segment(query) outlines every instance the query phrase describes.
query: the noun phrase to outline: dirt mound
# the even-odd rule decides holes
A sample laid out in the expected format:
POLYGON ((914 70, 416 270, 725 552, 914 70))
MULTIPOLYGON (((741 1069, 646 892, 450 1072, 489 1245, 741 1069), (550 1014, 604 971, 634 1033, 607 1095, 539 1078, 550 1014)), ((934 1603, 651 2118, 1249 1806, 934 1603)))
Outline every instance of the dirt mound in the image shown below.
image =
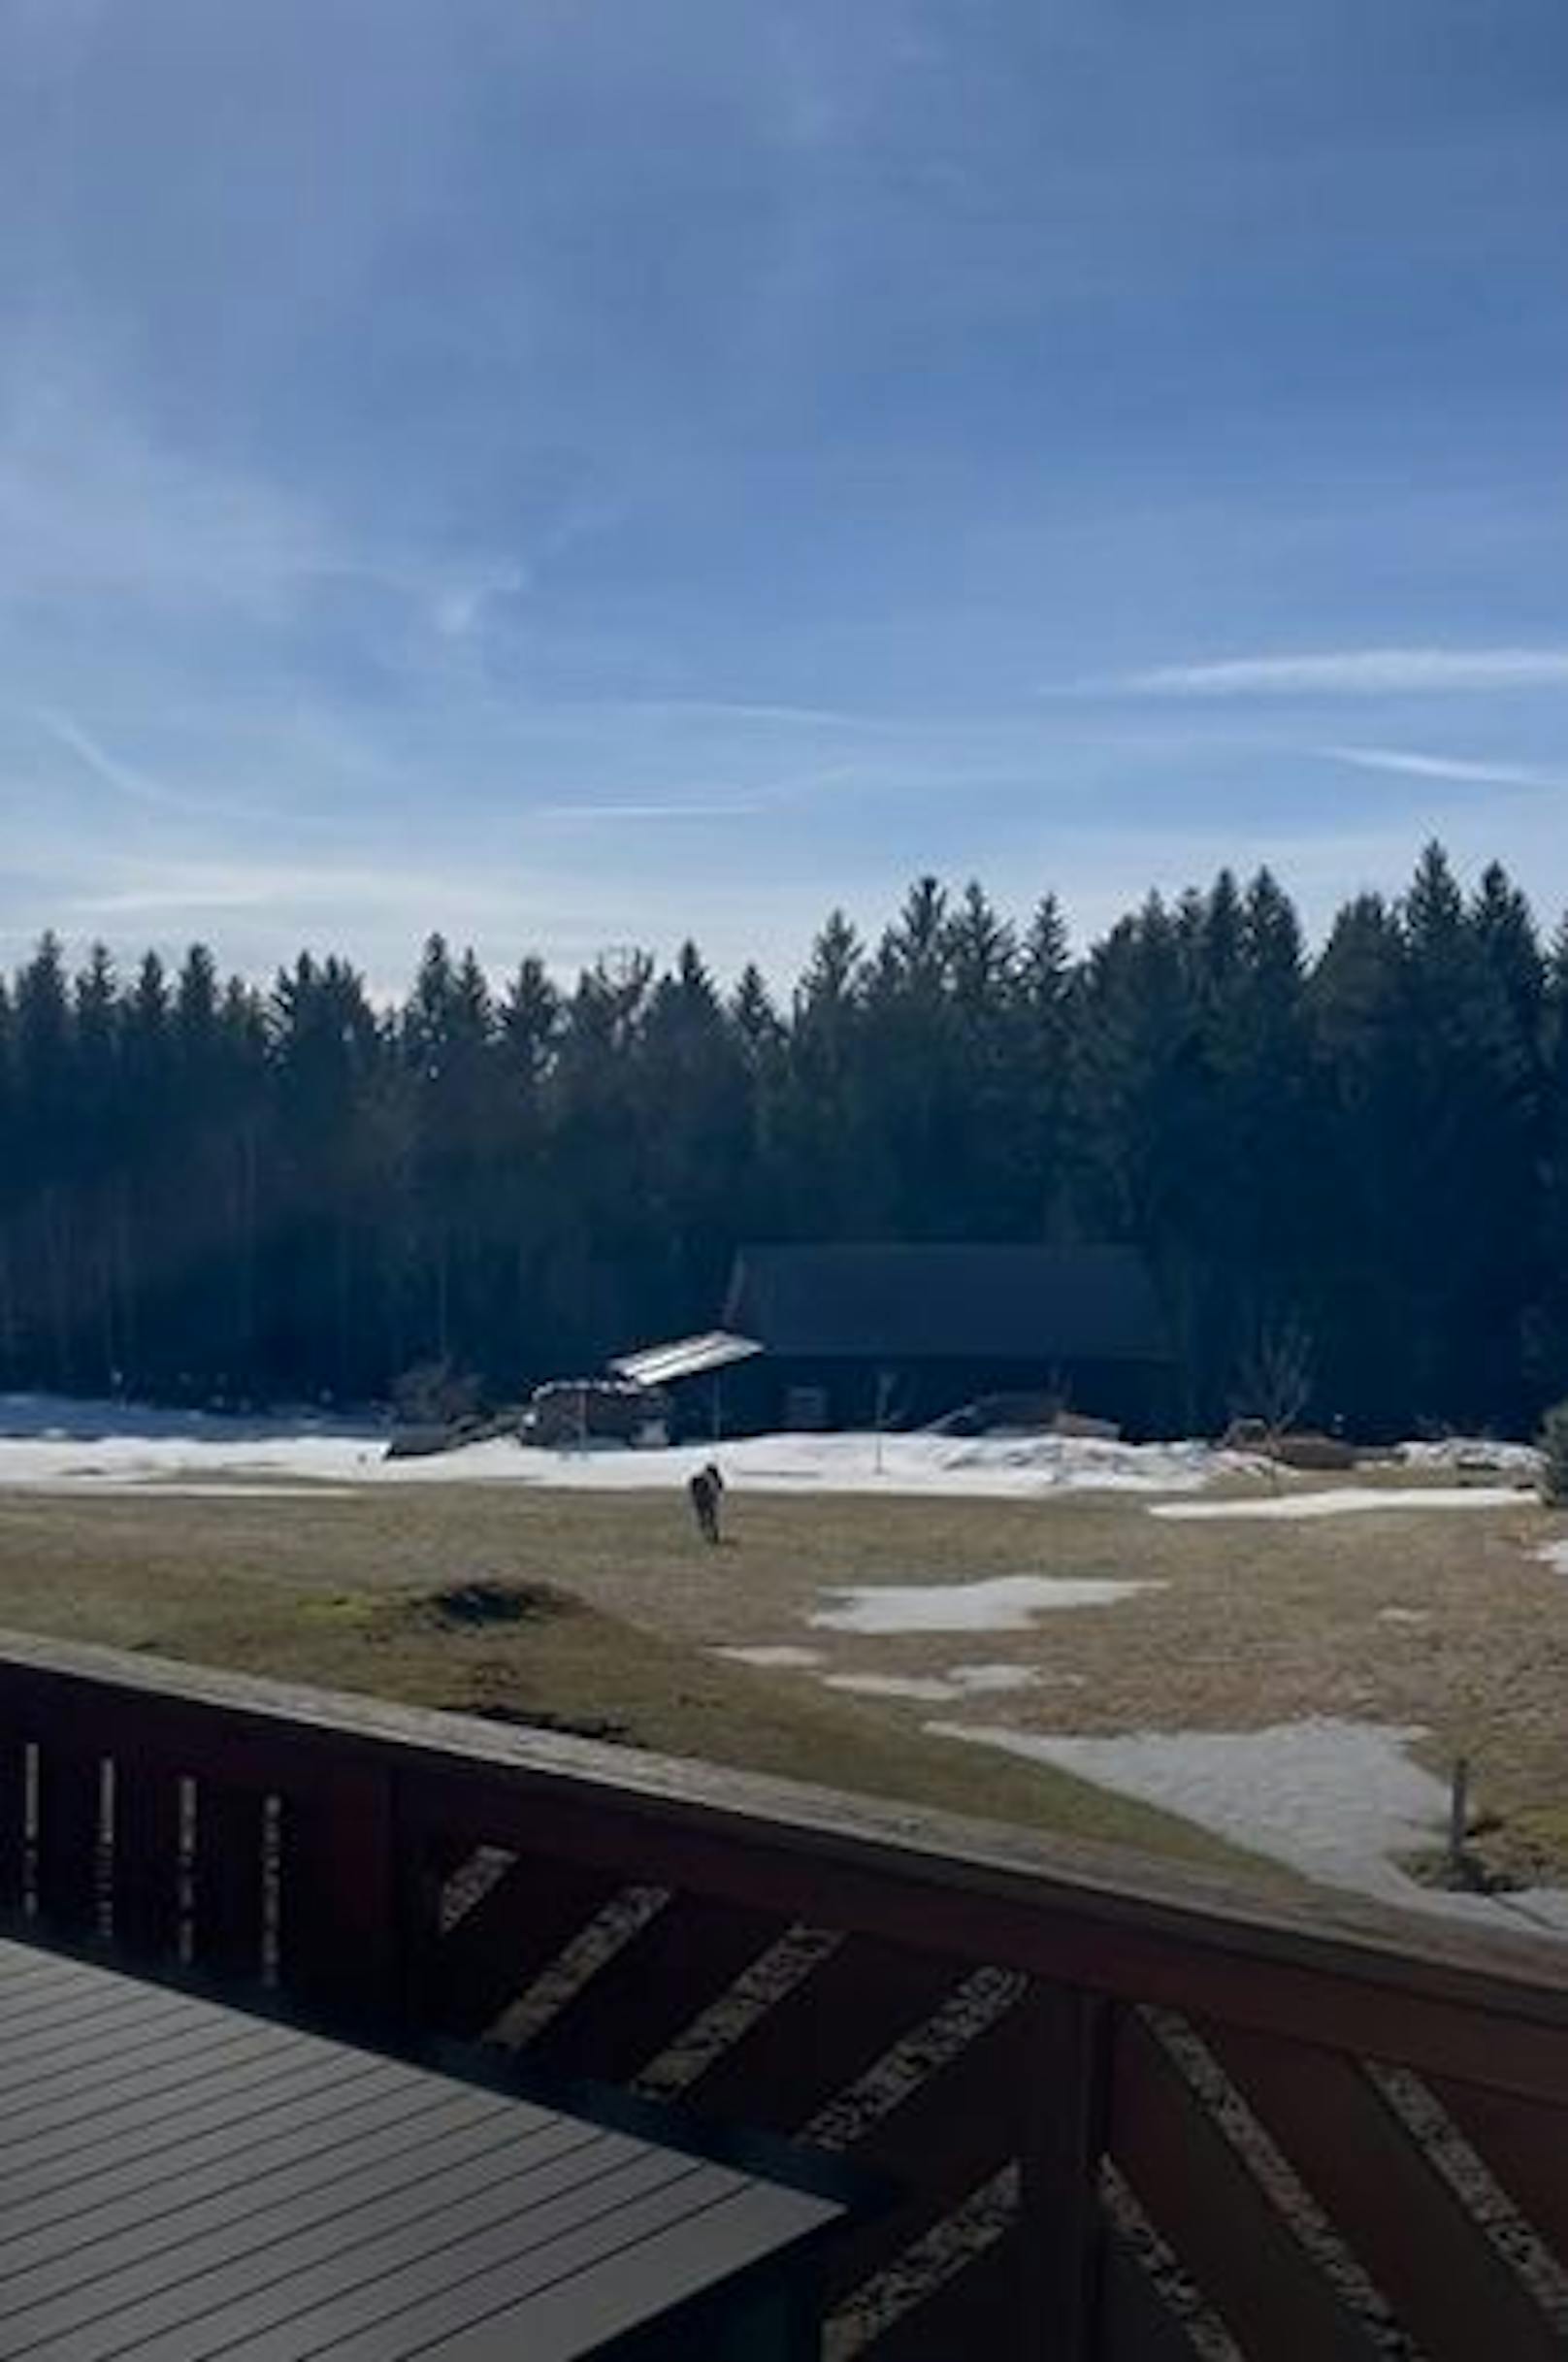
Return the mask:
POLYGON ((545 1586, 482 1579, 434 1591, 416 1603, 417 1611, 444 1626, 458 1629, 549 1620, 572 1613, 576 1604, 570 1597, 545 1586))

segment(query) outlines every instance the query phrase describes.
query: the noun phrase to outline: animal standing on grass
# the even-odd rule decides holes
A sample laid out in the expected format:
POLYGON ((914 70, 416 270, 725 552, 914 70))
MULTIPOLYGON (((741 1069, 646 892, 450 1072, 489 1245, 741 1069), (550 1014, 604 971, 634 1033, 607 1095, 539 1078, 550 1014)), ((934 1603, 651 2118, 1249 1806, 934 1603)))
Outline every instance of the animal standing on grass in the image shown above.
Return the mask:
POLYGON ((712 1546, 721 1542, 720 1518, 720 1504, 724 1487, 723 1478, 716 1464, 709 1462, 693 1474, 689 1481, 688 1489, 694 1514, 700 1533, 712 1546))

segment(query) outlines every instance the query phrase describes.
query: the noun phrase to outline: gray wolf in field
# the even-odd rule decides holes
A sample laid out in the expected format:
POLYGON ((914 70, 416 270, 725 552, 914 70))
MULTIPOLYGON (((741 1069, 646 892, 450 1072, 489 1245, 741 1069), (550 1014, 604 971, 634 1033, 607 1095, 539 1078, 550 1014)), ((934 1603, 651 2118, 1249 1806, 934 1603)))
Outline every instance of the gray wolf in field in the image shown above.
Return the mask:
POLYGON ((719 1510, 725 1483, 717 1466, 710 1461, 692 1475, 689 1481, 688 1490, 699 1531, 710 1545, 717 1545, 721 1539, 719 1510))

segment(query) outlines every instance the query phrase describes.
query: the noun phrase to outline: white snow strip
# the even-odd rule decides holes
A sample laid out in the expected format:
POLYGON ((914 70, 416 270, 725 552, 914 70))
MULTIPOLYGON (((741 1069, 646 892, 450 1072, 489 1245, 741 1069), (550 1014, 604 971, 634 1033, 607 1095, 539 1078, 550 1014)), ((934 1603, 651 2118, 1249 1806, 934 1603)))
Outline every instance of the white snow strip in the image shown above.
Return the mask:
POLYGON ((1430 1622, 1430 1611, 1397 1606, 1388 1606, 1378 1612, 1378 1620, 1388 1624, 1415 1626, 1422 1625, 1430 1622))
POLYGON ((952 1702, 962 1699, 965 1693, 955 1684, 939 1677, 882 1675, 867 1673, 826 1676, 824 1685, 831 1689, 875 1697, 890 1697, 934 1703, 952 1702))
POLYGON ((1016 1691, 1032 1686, 1038 1677, 1033 1667, 992 1662, 953 1666, 946 1677, 963 1690, 972 1694, 1004 1693, 1016 1691))
POLYGON ((1340 1487, 1290 1495, 1197 1502, 1175 1502, 1151 1505, 1151 1516, 1182 1520, 1263 1519, 1268 1520, 1300 1520, 1360 1512, 1429 1510, 1492 1510, 1519 1505, 1530 1497, 1516 1487, 1397 1488, 1340 1487))
POLYGON ((915 1699, 924 1702, 955 1702, 969 1696, 1013 1692, 1030 1687, 1037 1677, 1030 1667, 1000 1664, 956 1666, 944 1674, 924 1676, 872 1673, 846 1673, 825 1676, 826 1688, 859 1694, 915 1699))
POLYGON ((163 1480, 121 1481, 90 1475, 73 1479, 45 1478, 16 1481, 10 1489, 38 1496, 102 1499, 191 1499, 347 1501, 365 1498, 362 1490, 339 1485, 260 1481, 253 1483, 163 1480))
POLYGON ((1558 1572, 1568 1575, 1568 1538, 1543 1544, 1535 1554, 1538 1558, 1558 1572))
POLYGON ((1020 1631, 1028 1628, 1033 1616, 1043 1611, 1107 1605, 1145 1590, 1164 1587, 1159 1583, 1094 1578, 1081 1579, 1017 1575, 980 1579, 961 1584, 887 1585, 830 1590, 823 1596, 835 1603, 818 1610, 807 1620, 817 1627, 877 1635, 957 1631, 1020 1631))
POLYGON ((1514 1473, 1533 1479, 1540 1473, 1541 1458, 1538 1449, 1531 1444, 1482 1437, 1447 1437, 1436 1441, 1411 1440, 1395 1446, 1395 1458, 1406 1466, 1426 1469, 1468 1469, 1514 1473))
POLYGON ((823 1662, 821 1651, 786 1644, 781 1645, 731 1646, 718 1648, 712 1653, 727 1659, 762 1669, 804 1669, 813 1667, 823 1662))
POLYGON ((1392 1856, 1426 1853, 1442 1842, 1449 1801, 1443 1782, 1409 1758, 1406 1749, 1421 1728, 1315 1719, 1246 1733, 1145 1732, 1106 1737, 1043 1735, 1001 1727, 942 1722, 927 1725, 933 1734, 979 1744, 1065 1770, 1194 1821, 1226 1840, 1277 1858, 1313 1879, 1394 1902, 1458 1911, 1496 1926, 1515 1919, 1568 1935, 1568 1889, 1545 1888, 1500 1898, 1450 1894, 1419 1886, 1398 1868, 1392 1856))
MULTIPOLYGON (((306 1413, 237 1417, 33 1395, 0 1396, 0 1488, 103 1480, 137 1485, 158 1479, 260 1476, 351 1485, 485 1483, 561 1490, 681 1492, 696 1469, 716 1455, 707 1442, 657 1451, 615 1447, 539 1451, 503 1435, 448 1453, 387 1460, 387 1430, 373 1421, 337 1421, 306 1413)), ((727 1484, 738 1491, 1018 1497, 1094 1492, 1146 1493, 1198 1491, 1217 1476, 1256 1472, 1258 1462, 1197 1441, 1136 1445, 1054 1436, 972 1437, 768 1434, 722 1445, 716 1453, 727 1484)))

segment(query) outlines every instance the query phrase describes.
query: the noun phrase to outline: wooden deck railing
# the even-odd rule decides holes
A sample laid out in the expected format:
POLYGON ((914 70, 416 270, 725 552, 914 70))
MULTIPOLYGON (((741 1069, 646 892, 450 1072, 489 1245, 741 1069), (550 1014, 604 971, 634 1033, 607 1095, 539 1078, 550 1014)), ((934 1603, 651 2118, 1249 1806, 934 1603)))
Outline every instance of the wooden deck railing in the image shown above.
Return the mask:
POLYGON ((1456 1933, 1440 1921, 1288 1903, 984 1828, 606 1749, 87 1650, 0 1638, 0 1906, 59 1936, 257 1985, 362 2035, 511 2042, 540 2069, 673 2101, 700 2120, 787 2134, 878 2169, 896 2194, 833 2260, 828 2351, 881 2361, 1191 2362, 1195 2355, 1328 2362, 1531 2362, 1568 2348, 1568 1951, 1456 1933))

